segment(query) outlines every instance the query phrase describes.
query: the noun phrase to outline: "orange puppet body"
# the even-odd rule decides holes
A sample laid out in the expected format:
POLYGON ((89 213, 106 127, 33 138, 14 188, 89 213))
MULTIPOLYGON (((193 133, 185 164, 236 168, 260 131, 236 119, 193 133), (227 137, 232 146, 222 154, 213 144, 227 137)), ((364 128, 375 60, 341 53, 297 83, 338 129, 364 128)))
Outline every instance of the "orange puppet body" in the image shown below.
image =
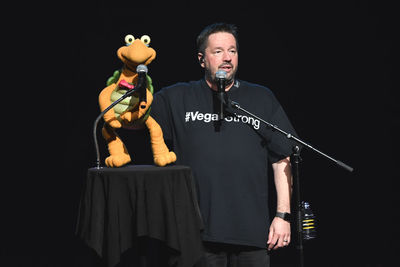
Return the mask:
MULTIPOLYGON (((108 167, 119 167, 129 163, 131 159, 126 147, 115 131, 116 128, 128 128, 133 129, 142 128, 144 124, 149 130, 154 163, 159 166, 164 166, 176 161, 176 156, 174 152, 170 152, 165 143, 163 138, 163 134, 160 126, 149 114, 153 98, 153 89, 150 77, 147 75, 146 102, 140 102, 139 95, 135 93, 125 99, 104 114, 104 119, 105 123, 102 130, 103 136, 106 140, 110 156, 106 158, 105 162, 108 167)), ((147 35, 142 36, 141 39, 136 39, 131 35, 127 35, 125 38, 126 45, 118 49, 117 56, 124 64, 122 71, 116 71, 107 83, 107 87, 103 89, 99 95, 99 103, 101 111, 103 111, 127 91, 119 86, 120 82, 123 81, 135 85, 138 79, 138 75, 136 71, 136 67, 141 64, 146 65, 150 64, 156 57, 156 51, 148 46, 150 39, 147 35)))

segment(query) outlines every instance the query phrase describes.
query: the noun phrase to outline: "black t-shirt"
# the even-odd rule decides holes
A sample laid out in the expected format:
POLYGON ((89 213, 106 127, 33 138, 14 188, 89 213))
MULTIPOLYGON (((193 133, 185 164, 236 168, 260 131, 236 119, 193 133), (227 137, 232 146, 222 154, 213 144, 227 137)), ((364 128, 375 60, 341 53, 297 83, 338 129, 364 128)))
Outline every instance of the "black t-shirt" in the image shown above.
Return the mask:
MULTIPOLYGON (((268 201, 268 161, 274 163, 292 154, 292 142, 283 135, 270 129, 258 120, 239 111, 227 111, 224 121, 218 122, 218 100, 215 93, 204 80, 185 83, 179 83, 163 89, 155 95, 150 115, 161 125, 166 142, 171 144, 171 148, 177 155, 177 164, 186 165, 191 167, 197 186, 200 210, 205 224, 205 229, 202 234, 205 241, 209 241, 254 246, 265 248, 267 240, 270 221, 268 201)), ((230 99, 237 102, 244 108, 259 117, 295 135, 295 132, 285 113, 273 94, 268 88, 247 82, 238 80, 235 84, 227 93, 230 99)))

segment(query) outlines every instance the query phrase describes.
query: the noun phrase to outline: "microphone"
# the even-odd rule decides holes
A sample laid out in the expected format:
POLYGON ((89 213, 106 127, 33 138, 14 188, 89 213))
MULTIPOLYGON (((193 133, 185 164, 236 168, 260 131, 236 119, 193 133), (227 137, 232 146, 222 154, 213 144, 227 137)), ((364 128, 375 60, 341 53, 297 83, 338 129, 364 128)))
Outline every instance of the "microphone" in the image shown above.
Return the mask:
POLYGON ((224 109, 225 83, 226 78, 227 74, 226 71, 222 70, 218 70, 216 73, 217 85, 218 93, 218 97, 220 100, 220 104, 219 115, 218 113, 219 120, 223 120, 224 118, 224 109))
POLYGON ((138 74, 138 78, 136 87, 138 92, 139 92, 139 103, 142 102, 146 102, 147 104, 147 90, 146 92, 147 85, 146 74, 147 76, 148 69, 146 65, 141 64, 137 66, 136 71, 138 74))

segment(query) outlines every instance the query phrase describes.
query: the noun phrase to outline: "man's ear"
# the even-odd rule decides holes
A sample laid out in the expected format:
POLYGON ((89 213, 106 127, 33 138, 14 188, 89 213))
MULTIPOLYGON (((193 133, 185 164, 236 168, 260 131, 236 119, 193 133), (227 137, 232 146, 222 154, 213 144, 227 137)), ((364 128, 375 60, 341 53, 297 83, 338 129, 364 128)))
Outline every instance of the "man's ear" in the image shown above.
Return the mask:
POLYGON ((199 64, 202 65, 200 66, 204 68, 204 58, 203 54, 199 52, 197 56, 198 56, 198 58, 199 64))

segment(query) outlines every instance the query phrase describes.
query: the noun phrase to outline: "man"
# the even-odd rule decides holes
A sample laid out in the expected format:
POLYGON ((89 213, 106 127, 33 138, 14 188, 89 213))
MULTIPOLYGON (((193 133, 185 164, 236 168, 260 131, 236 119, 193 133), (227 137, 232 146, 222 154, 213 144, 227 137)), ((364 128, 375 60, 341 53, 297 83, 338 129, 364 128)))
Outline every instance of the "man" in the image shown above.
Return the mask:
POLYGON ((206 27, 197 38, 199 63, 205 72, 204 79, 185 83, 179 83, 163 89, 155 95, 151 114, 159 123, 163 130, 165 139, 171 143, 172 149, 177 155, 177 164, 187 165, 191 167, 197 186, 199 204, 205 227, 202 233, 205 251, 204 266, 269 266, 268 250, 287 246, 290 242, 290 203, 292 178, 289 157, 292 151, 292 143, 284 136, 262 125, 259 120, 244 114, 237 113, 226 107, 224 120, 219 120, 218 113, 220 101, 217 97, 217 82, 215 74, 219 70, 225 70, 227 75, 225 91, 228 97, 253 113, 291 133, 296 134, 281 106, 268 88, 236 79, 236 74, 238 67, 238 44, 236 27, 230 24, 218 23, 206 27), (276 215, 271 221, 268 209, 268 161, 272 163, 277 199, 276 215))

